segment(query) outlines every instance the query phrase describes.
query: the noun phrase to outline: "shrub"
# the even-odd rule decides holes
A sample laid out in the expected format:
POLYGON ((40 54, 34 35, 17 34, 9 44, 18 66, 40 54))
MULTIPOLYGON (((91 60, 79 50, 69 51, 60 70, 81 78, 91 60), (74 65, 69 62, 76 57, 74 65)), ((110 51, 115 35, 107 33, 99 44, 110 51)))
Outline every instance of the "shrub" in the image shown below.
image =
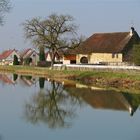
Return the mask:
POLYGON ((19 65, 18 57, 15 55, 14 56, 13 65, 19 65))
POLYGON ((140 44, 136 45, 134 45, 132 52, 132 60, 135 65, 140 65, 140 44))

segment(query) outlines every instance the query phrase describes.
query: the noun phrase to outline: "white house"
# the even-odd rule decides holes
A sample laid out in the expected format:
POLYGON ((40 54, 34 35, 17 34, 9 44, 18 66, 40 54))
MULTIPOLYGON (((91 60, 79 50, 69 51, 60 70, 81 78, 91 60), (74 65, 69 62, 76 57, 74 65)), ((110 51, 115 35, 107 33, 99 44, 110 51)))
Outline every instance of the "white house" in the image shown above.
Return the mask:
POLYGON ((0 53, 0 65, 13 65, 14 57, 15 56, 17 56, 18 60, 19 61, 20 61, 20 57, 17 50, 13 49, 14 50, 8 50, 4 51, 1 55, 0 53))
POLYGON ((39 60, 39 55, 34 49, 28 48, 30 49, 26 49, 21 52, 20 53, 21 60, 24 66, 25 63, 26 64, 33 65, 37 65, 37 64, 39 60))

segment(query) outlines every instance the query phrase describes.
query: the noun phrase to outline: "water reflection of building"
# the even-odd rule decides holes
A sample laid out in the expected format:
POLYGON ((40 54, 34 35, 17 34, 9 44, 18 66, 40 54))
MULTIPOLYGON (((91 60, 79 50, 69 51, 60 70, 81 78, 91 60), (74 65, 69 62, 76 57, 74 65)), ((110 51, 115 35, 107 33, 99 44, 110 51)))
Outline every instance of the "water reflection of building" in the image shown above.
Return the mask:
MULTIPOLYGON (((133 94, 120 92, 115 91, 111 90, 106 90, 102 88, 99 88, 85 85, 79 84, 75 84, 75 82, 69 81, 58 81, 58 83, 63 85, 61 88, 63 87, 65 91, 66 91, 74 98, 81 98, 83 101, 91 106, 96 109, 104 109, 120 111, 127 111, 131 114, 132 116, 137 109, 140 103, 140 95, 133 94)), ((36 84, 39 80, 39 86, 41 89, 44 88, 45 84, 45 81, 47 81, 51 83, 51 80, 46 78, 37 78, 30 76, 21 76, 14 74, 0 74, 0 80, 2 83, 3 84, 10 84, 12 85, 19 84, 23 86, 27 86, 29 87, 36 84)))
POLYGON ((123 93, 111 90, 106 90, 99 88, 92 87, 88 88, 87 87, 89 86, 83 86, 78 85, 77 88, 66 88, 67 91, 73 96, 80 96, 83 100, 84 101, 91 106, 96 109, 105 109, 109 110, 124 111, 128 111, 132 117, 133 114, 137 109, 140 103, 140 95, 131 94, 127 93, 123 93))
POLYGON ((19 81, 18 79, 18 83, 22 84, 21 85, 27 86, 31 87, 29 86, 35 85, 38 80, 34 77, 30 76, 20 76, 19 81))
POLYGON ((14 74, 0 74, 0 79, 1 83, 5 84, 16 85, 14 84, 19 84, 23 86, 28 86, 31 87, 29 86, 35 85, 38 80, 39 79, 31 76, 25 76, 14 74))
POLYGON ((4 84, 10 84, 14 85, 15 83, 14 79, 13 81, 13 76, 11 75, 4 74, 0 74, 0 81, 4 84))
MULTIPOLYGON (((87 103, 88 104, 94 108, 97 109, 115 110, 118 111, 127 111, 130 113, 131 117, 137 109, 140 103, 140 95, 132 94, 130 93, 118 92, 114 90, 107 90, 103 88, 96 87, 87 85, 78 84, 72 81, 58 81, 59 85, 61 83, 63 86, 64 90, 65 90, 72 96, 76 98, 82 98, 83 102, 87 103)), ((50 80, 49 80, 50 82, 52 81, 50 80)))

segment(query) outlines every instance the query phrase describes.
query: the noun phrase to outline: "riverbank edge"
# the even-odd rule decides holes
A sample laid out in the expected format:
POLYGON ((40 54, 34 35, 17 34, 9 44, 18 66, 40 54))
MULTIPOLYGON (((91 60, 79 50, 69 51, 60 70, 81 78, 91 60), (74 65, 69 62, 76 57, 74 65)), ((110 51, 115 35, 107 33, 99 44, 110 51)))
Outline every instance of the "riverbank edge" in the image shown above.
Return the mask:
POLYGON ((140 90, 140 71, 135 72, 133 71, 114 71, 110 70, 106 71, 102 70, 99 71, 95 69, 95 70, 90 71, 84 70, 86 71, 72 70, 53 70, 49 68, 40 67, 26 66, 0 66, 0 71, 3 73, 11 73, 23 75, 32 75, 42 77, 46 77, 52 79, 59 79, 61 82, 61 79, 72 80, 80 82, 80 83, 93 85, 105 87, 122 88, 126 88, 130 89, 140 90))

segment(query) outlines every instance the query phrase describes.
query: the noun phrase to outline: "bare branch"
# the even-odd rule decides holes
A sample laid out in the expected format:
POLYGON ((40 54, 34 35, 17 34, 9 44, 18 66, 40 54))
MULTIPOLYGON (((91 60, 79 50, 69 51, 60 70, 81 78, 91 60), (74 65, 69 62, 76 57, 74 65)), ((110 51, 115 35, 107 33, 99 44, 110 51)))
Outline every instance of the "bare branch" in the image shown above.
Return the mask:
MULTIPOLYGON (((25 32, 25 35, 27 39, 31 39, 32 42, 37 46, 43 46, 51 51, 53 55, 59 50, 67 48, 73 48, 79 45, 80 44, 80 40, 77 36, 76 29, 77 31, 77 27, 73 22, 74 18, 68 15, 63 15, 51 14, 47 19, 43 20, 42 20, 39 18, 35 18, 30 21, 28 20, 23 24, 25 32)), ((53 58, 56 56, 52 57, 52 63, 55 60, 53 58)))
POLYGON ((10 11, 11 7, 10 0, 0 0, 0 24, 3 25, 3 22, 4 14, 10 11))

